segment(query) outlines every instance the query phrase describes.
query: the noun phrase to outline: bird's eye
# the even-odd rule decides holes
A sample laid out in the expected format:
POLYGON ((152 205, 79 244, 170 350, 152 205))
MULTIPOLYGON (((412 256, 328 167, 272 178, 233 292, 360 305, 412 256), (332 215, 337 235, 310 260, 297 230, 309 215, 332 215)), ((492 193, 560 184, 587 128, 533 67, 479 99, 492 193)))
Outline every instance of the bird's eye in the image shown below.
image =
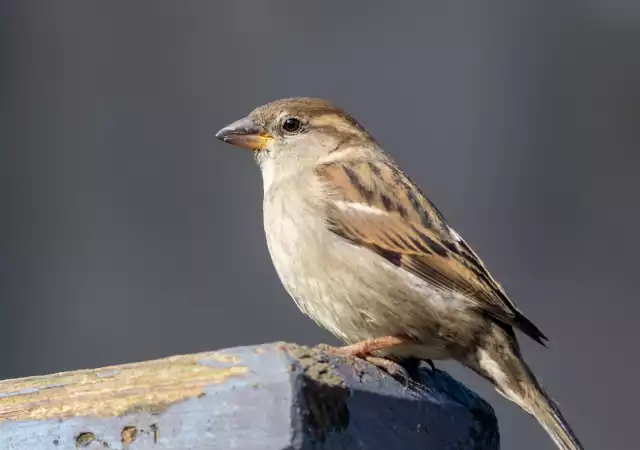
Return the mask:
POLYGON ((288 133, 292 133, 298 131, 301 127, 301 123, 299 119, 295 118, 287 118, 282 124, 282 129, 288 133))

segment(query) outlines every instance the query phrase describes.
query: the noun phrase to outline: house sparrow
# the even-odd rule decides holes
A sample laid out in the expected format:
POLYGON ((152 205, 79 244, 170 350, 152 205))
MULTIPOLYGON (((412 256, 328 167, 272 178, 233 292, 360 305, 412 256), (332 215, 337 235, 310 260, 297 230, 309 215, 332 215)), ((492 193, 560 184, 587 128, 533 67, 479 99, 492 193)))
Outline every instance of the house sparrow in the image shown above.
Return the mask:
POLYGON ((453 229, 434 205, 382 149, 365 129, 343 110, 322 99, 292 98, 268 103, 219 131, 215 136, 226 142, 252 150, 262 172, 264 191, 264 224, 269 251, 278 274, 285 288, 303 312, 347 344, 335 351, 359 357, 392 369, 394 361, 410 360, 455 359, 493 383, 497 391, 535 417, 561 450, 577 450, 583 448, 558 409, 522 358, 514 330, 519 330, 542 345, 547 337, 519 311, 468 244, 453 229))

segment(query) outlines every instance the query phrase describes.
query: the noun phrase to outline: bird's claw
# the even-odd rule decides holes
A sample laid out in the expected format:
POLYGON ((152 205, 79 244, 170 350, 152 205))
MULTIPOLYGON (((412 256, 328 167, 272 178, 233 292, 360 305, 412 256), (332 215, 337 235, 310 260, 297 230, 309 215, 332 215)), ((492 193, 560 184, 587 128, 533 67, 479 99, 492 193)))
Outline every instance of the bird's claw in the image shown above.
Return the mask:
MULTIPOLYGON (((402 379, 406 383, 412 378, 407 370, 400 364, 390 359, 363 353, 361 349, 356 345, 337 347, 326 344, 319 344, 315 347, 324 352, 335 355, 344 356, 348 356, 362 360, 363 360, 383 370, 396 379, 402 379)), ((363 370, 359 370, 361 376, 363 370)), ((354 365, 353 365, 356 370, 355 363, 354 365)))
POLYGON ((423 361, 428 364, 431 370, 434 371, 436 370, 435 364, 434 364, 433 360, 429 359, 427 359, 423 361))
POLYGON ((366 355, 363 359, 373 365, 384 370, 392 377, 398 379, 402 379, 406 385, 411 378, 409 372, 400 364, 392 360, 381 357, 366 355))

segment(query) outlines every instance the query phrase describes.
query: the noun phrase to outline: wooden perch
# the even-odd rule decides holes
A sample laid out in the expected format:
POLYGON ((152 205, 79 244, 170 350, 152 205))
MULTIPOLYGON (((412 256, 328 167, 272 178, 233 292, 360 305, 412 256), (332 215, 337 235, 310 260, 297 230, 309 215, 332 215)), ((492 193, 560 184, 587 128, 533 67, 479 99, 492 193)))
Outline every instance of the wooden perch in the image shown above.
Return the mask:
POLYGON ((247 450, 304 449, 423 449, 498 450, 499 440, 496 419, 490 406, 475 394, 443 372, 420 369, 421 385, 405 385, 363 361, 330 357, 313 349, 292 344, 276 343, 181 356, 91 370, 83 370, 0 382, 0 450, 47 450, 86 449, 136 450, 237 449, 247 450))

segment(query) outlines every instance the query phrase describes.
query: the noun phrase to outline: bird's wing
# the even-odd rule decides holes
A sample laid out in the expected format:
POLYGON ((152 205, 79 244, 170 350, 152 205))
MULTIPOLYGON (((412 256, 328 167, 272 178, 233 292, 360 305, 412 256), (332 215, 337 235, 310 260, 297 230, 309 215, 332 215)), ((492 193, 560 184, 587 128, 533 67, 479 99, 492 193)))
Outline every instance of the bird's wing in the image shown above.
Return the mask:
POLYGON ((317 172, 328 194, 327 208, 328 226, 331 231, 354 244, 366 247, 398 266, 429 282, 442 290, 460 293, 466 296, 478 310, 497 321, 519 329, 536 341, 544 345, 546 338, 543 333, 518 310, 499 284, 491 276, 478 256, 448 224, 442 215, 411 180, 389 160, 381 158, 374 161, 357 160, 348 162, 343 161, 325 164, 318 167, 317 172))

